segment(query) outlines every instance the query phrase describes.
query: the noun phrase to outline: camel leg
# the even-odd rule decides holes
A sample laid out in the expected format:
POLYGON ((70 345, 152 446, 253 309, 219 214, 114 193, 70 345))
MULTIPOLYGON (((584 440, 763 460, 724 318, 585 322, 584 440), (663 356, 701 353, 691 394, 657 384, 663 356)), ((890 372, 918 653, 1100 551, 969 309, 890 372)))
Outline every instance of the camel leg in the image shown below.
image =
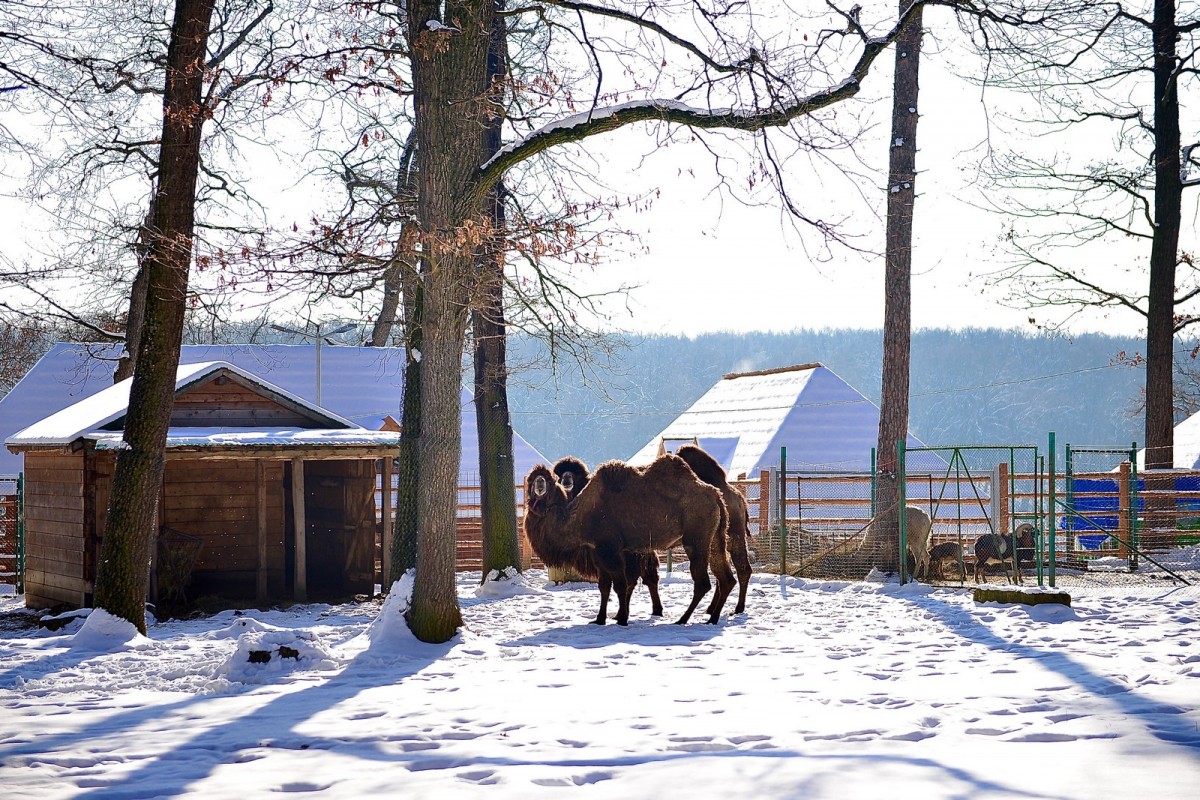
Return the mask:
POLYGON ((703 550, 685 545, 684 549, 689 559, 689 566, 694 586, 691 603, 676 624, 686 624, 704 596, 711 589, 712 585, 708 575, 708 553, 703 550))
POLYGON ((736 583, 736 579, 727 554, 721 552, 712 562, 711 566, 717 582, 717 588, 713 600, 708 608, 709 624, 717 624, 722 610, 736 583))
POLYGON ((600 594, 600 607, 597 617, 590 624, 602 625, 606 624, 608 599, 612 586, 612 582, 610 578, 603 574, 598 577, 598 583, 600 594))
POLYGON ((734 612, 736 614, 744 613, 749 581, 752 574, 752 569, 748 553, 748 549, 744 536, 738 543, 731 538, 730 543, 730 553, 736 571, 739 588, 738 600, 734 612))
POLYGON ((619 607, 616 617, 617 624, 623 626, 627 626, 628 622, 632 589, 624 573, 623 572, 613 577, 613 584, 615 588, 619 603, 619 607))
POLYGON ((659 575, 657 555, 652 553, 642 556, 642 564, 641 577, 650 594, 652 602, 652 616, 663 617, 663 608, 659 593, 659 575))

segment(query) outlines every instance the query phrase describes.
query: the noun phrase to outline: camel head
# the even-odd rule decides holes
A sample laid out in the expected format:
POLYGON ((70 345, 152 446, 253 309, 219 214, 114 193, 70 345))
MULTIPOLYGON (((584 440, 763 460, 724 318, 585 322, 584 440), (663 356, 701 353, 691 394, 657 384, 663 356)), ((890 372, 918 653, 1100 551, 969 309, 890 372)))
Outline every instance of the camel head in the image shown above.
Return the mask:
POLYGON ((566 493, 568 500, 573 500, 587 484, 590 479, 589 471, 583 462, 576 458, 568 456, 563 458, 556 462, 553 468, 554 473, 566 493))
POLYGON ((553 473, 546 467, 538 464, 529 474, 526 479, 525 494, 527 513, 538 515, 544 514, 552 507, 556 505, 564 505, 567 501, 567 491, 556 479, 553 473))

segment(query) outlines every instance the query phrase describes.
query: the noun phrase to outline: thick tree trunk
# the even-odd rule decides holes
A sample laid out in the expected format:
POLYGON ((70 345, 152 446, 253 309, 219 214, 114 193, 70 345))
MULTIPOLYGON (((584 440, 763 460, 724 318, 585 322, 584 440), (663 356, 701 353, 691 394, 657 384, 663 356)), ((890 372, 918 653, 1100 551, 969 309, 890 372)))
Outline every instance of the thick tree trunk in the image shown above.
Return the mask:
MULTIPOLYGON (((1154 63, 1154 117, 1155 163, 1154 226, 1150 262, 1146 352, 1145 469, 1169 469, 1173 467, 1174 397, 1174 342, 1175 286, 1181 218, 1182 187, 1180 146, 1181 142, 1177 73, 1179 65, 1176 48, 1179 35, 1175 0, 1156 0, 1153 21, 1154 63)), ((1177 522, 1169 492, 1173 487, 1173 477, 1160 476, 1147 478, 1147 527, 1174 530, 1177 522)))
MULTIPOLYGON (((414 275, 405 288, 405 323, 406 363, 402 404, 401 435, 397 474, 397 498, 392 551, 389 555, 391 559, 391 574, 395 580, 417 565, 417 545, 419 521, 418 492, 420 485, 420 437, 422 412, 421 397, 423 296, 418 281, 414 275)), ((382 587, 386 593, 391 587, 382 587)))
POLYGON ((1154 59, 1154 116, 1155 162, 1154 227, 1151 255, 1147 322, 1146 367, 1146 413, 1145 422, 1146 468, 1171 468, 1173 464, 1173 388, 1174 296, 1181 214, 1182 184, 1180 173, 1180 126, 1177 81, 1178 59, 1176 51, 1178 35, 1175 0, 1156 0, 1153 25, 1154 59))
POLYGON ((438 3, 434 0, 411 0, 408 7, 417 151, 420 155, 418 217, 422 227, 424 291, 423 352, 421 376, 423 414, 419 448, 421 469, 417 571, 408 623, 416 636, 427 642, 442 642, 452 637, 461 623, 455 584, 457 483, 461 449, 461 362, 470 297, 482 209, 464 199, 472 195, 472 181, 482 150, 482 135, 488 110, 486 91, 487 56, 494 9, 492 0, 438 3))
MULTIPOLYGON (((492 232, 480 250, 478 300, 472 311, 472 324, 474 347, 474 398, 479 446, 482 532, 482 580, 486 581, 493 571, 501 572, 510 567, 520 570, 520 553, 515 506, 515 484, 512 433, 507 396, 506 327, 504 312, 504 240, 505 218, 502 183, 489 192, 486 209, 492 232)), ((493 94, 493 109, 503 109, 503 88, 507 75, 507 40, 505 19, 499 13, 494 17, 488 56, 488 83, 493 94)), ((495 154, 502 145, 503 114, 495 113, 487 120, 481 161, 495 154)), ((505 0, 495 0, 497 12, 503 11, 505 0)))
POLYGON ((200 144, 205 112, 201 104, 206 44, 215 0, 178 0, 168 48, 159 172, 153 227, 144 265, 148 287, 139 355, 133 378, 124 436, 127 447, 118 452, 96 578, 95 604, 145 630, 145 605, 148 591, 150 554, 156 532, 156 513, 163 475, 165 442, 172 408, 193 244, 196 186, 200 161, 200 144))
MULTIPOLYGON (((920 49, 922 42, 922 12, 917 10, 895 42, 896 52, 892 128, 889 150, 885 269, 885 312, 883 335, 881 401, 877 448, 877 496, 876 517, 864 544, 864 553, 871 563, 886 569, 898 569, 899 484, 898 475, 898 442, 907 437, 910 380, 912 225, 916 191, 915 170, 920 49)), ((909 4, 901 2, 901 12, 909 4)))

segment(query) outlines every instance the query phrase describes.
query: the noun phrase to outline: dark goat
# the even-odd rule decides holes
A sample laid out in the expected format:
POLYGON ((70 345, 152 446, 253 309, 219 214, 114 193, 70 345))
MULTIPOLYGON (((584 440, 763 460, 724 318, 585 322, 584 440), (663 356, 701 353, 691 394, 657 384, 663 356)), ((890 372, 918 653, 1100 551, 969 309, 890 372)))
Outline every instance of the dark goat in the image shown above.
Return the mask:
POLYGON ((928 572, 930 576, 940 579, 944 579, 947 564, 953 566, 960 581, 965 575, 962 557, 962 547, 957 541, 947 541, 933 546, 929 551, 929 561, 928 572))
POLYGON ((1020 566, 1033 564, 1034 549, 1033 524, 1023 523, 1011 534, 986 534, 977 539, 975 545, 975 581, 981 584, 986 578, 986 568, 994 564, 1009 565, 1012 569, 1009 580, 1016 584, 1022 583, 1020 566), (1013 548, 1014 537, 1016 541, 1015 560, 1013 548))

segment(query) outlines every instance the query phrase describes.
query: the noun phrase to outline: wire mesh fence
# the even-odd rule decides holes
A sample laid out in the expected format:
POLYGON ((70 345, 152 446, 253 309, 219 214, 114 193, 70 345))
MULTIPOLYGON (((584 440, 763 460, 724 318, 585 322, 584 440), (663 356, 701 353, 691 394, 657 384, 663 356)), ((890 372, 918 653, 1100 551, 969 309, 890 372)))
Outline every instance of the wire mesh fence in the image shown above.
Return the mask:
POLYGON ((0 584, 13 585, 19 592, 22 579, 22 568, 19 515, 19 495, 18 480, 16 476, 0 476, 0 584))

